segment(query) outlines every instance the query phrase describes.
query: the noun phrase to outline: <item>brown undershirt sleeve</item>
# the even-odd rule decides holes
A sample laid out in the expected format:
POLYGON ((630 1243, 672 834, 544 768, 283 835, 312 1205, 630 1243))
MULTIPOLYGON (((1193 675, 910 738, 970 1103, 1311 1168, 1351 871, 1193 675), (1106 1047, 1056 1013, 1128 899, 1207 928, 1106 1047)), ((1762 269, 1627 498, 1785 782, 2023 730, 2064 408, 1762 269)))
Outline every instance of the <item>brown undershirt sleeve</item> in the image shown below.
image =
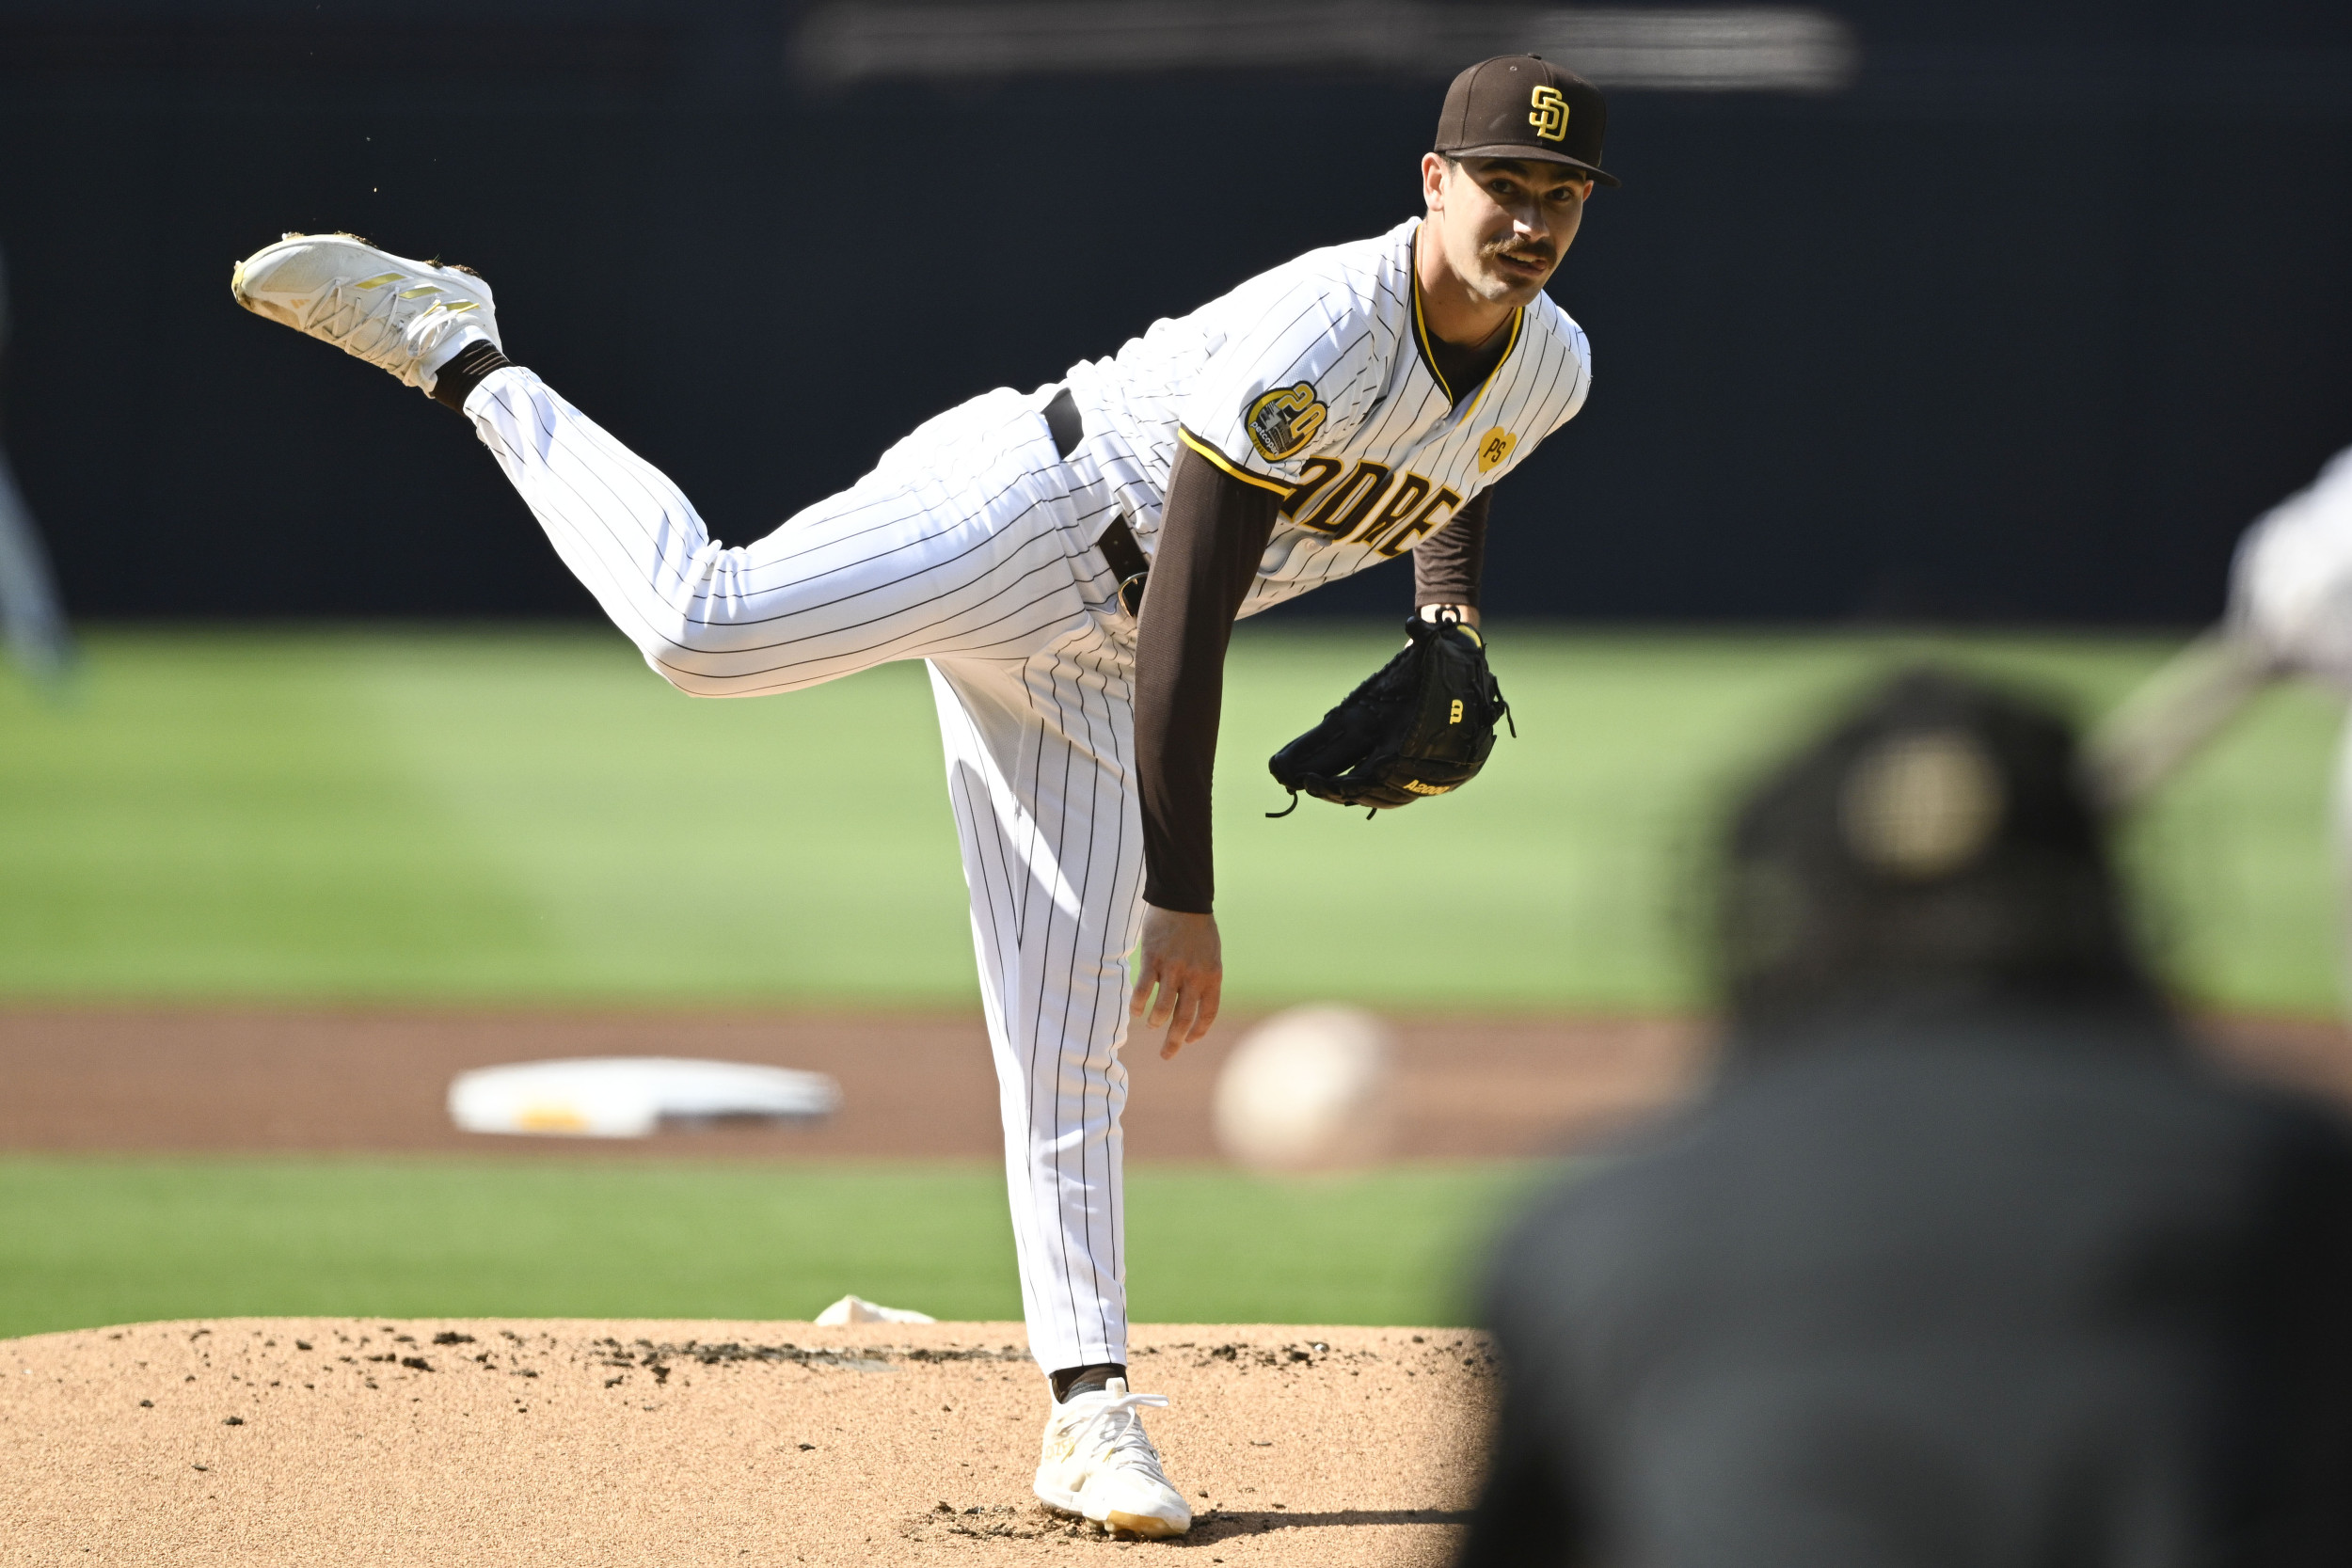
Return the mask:
POLYGON ((1466 503, 1433 534, 1420 542, 1411 552, 1415 580, 1415 608, 1443 604, 1478 606, 1491 492, 1486 489, 1466 503))
POLYGON ((1170 480, 1137 632, 1135 732, 1146 865, 1145 900, 1158 909, 1208 913, 1213 908, 1214 878, 1211 807, 1214 764, 1221 710, 1223 670, 1232 626, 1272 532, 1279 495, 1233 479, 1187 448, 1180 448, 1170 480))

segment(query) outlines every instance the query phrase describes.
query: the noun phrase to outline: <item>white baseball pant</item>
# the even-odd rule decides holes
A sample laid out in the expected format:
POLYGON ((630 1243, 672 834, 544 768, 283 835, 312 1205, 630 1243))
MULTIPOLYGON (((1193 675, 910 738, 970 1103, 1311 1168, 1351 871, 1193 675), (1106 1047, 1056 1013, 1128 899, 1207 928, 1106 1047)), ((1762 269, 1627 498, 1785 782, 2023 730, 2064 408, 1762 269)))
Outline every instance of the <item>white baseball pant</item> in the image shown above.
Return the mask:
POLYGON ((870 474, 748 546, 720 546, 679 489, 525 370, 510 367, 485 378, 464 408, 564 560, 659 673, 691 695, 748 697, 817 685, 889 660, 922 657, 930 666, 968 887, 986 1017, 999 1081, 1010 1204, 1031 1352, 1044 1370, 1126 1359, 1120 1113, 1125 1100, 1126 964, 1139 927, 1142 853, 1133 778, 1132 632, 1118 609, 1111 571, 1093 546, 1116 508, 1091 464, 1064 464, 1040 413, 1043 397, 999 389, 929 420, 886 452, 870 474))

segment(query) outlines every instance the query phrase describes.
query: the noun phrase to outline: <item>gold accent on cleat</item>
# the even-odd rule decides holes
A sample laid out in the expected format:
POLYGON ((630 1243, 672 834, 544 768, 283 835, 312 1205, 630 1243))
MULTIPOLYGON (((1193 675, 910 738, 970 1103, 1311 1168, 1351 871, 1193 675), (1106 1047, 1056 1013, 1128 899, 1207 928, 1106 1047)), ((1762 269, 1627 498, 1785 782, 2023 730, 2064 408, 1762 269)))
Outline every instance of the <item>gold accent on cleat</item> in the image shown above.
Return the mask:
POLYGON ((1104 1523, 1108 1529, 1126 1531, 1145 1538, 1166 1538, 1183 1533, 1174 1528, 1168 1521, 1152 1516, 1133 1514, 1114 1510, 1107 1512, 1104 1523))
POLYGON ((369 247, 362 237, 340 230, 333 237, 287 231, 281 241, 231 264, 231 291, 240 307, 338 347, 421 389, 434 380, 421 364, 453 335, 495 337, 494 308, 486 281, 462 290, 437 279, 437 274, 418 277, 424 265, 369 247), (371 262, 384 269, 357 278, 350 276, 371 262), (348 251, 364 245, 355 266, 348 251))

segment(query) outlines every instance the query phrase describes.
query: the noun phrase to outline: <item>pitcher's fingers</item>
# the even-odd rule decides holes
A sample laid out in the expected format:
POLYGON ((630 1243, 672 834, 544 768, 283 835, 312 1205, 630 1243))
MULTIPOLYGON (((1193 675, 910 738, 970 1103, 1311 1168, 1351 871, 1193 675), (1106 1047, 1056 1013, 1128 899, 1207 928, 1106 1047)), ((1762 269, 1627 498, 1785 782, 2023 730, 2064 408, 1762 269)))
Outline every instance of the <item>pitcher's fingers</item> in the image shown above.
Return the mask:
POLYGON ((1162 1060, 1172 1059, 1184 1046, 1202 1038, 1210 1030, 1218 1013, 1221 997, 1221 974, 1213 973, 1195 981, 1186 989, 1184 1012, 1172 1022, 1160 1053, 1162 1060))
POLYGON ((1147 958, 1139 963, 1137 975, 1130 1002, 1131 1021, 1142 1018, 1157 979, 1159 967, 1156 961, 1147 958))
POLYGON ((1199 1040, 1210 1031, 1219 1013, 1221 1002, 1221 979, 1208 981, 1203 987, 1192 1032, 1187 1037, 1186 1043, 1199 1040))
POLYGON ((1162 975, 1155 997, 1146 1020, 1151 1028, 1159 1029, 1167 1025, 1174 1014, 1183 997, 1182 985, 1173 973, 1162 975))
POLYGON ((1191 1039, 1198 1037, 1192 1033, 1192 1025, 1199 1009, 1199 993, 1197 980, 1180 994, 1176 1006, 1172 1009, 1161 1051, 1162 1059, 1170 1059, 1191 1039))

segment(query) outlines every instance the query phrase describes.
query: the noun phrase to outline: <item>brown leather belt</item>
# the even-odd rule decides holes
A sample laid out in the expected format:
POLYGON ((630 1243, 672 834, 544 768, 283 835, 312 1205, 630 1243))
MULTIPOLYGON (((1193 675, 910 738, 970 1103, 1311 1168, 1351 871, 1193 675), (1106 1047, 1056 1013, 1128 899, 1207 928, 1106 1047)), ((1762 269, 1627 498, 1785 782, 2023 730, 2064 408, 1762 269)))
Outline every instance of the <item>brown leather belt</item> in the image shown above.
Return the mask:
MULTIPOLYGON (((1130 617, 1138 617, 1150 569, 1149 560, 1141 548, 1125 515, 1118 516, 1098 539, 1097 546, 1117 578, 1119 599, 1130 617)), ((1064 386, 1048 404, 1042 413, 1060 457, 1068 459, 1084 437, 1083 420, 1070 390, 1064 386)))

